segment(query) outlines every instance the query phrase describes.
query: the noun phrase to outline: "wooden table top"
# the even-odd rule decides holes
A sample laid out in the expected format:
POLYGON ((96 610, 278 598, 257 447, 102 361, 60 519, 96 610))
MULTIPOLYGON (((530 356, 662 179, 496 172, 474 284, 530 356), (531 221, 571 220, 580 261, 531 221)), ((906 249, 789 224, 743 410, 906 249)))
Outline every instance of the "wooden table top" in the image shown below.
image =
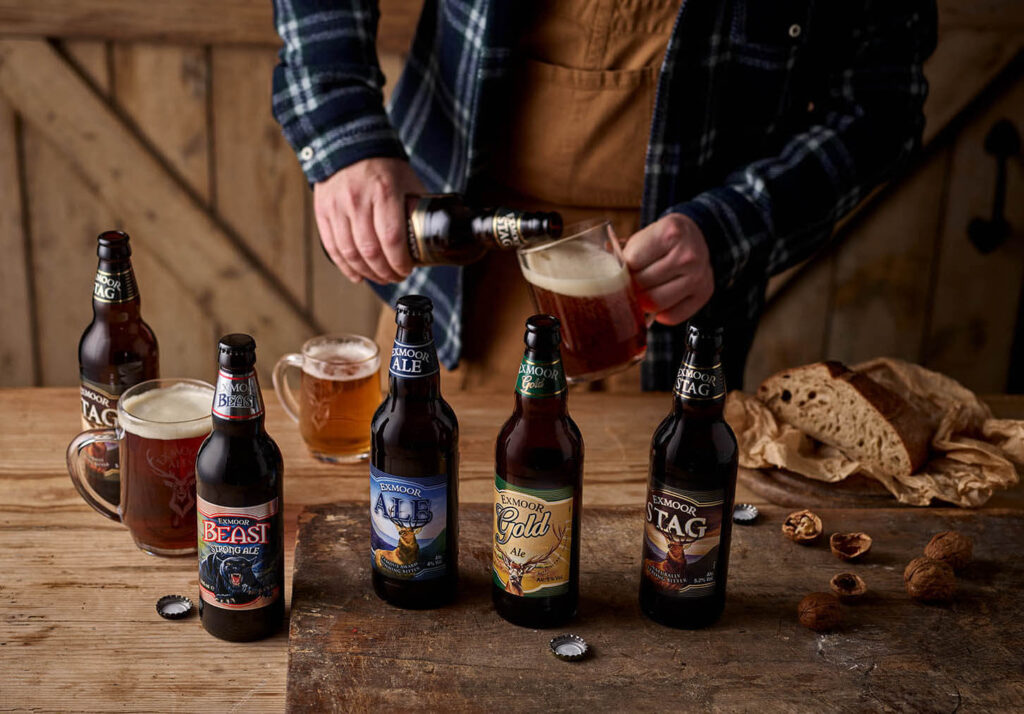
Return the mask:
MULTIPOLYGON (((258 643, 226 644, 205 634, 196 617, 177 622, 161 620, 154 610, 155 601, 164 594, 181 593, 195 599, 198 587, 195 558, 157 558, 138 551, 124 527, 103 518, 85 504, 72 486, 63 461, 66 445, 79 429, 78 388, 0 389, 0 699, 5 707, 48 710, 280 710, 284 709, 288 643, 284 633, 258 643)), ((646 486, 649 441, 655 427, 670 407, 665 394, 601 394, 578 392, 571 397, 571 410, 586 440, 585 499, 587 505, 626 505, 642 503, 646 486)), ((268 392, 266 427, 283 451, 285 462, 285 502, 288 598, 298 512, 309 505, 368 498, 366 465, 325 465, 308 456, 297 429, 268 392)), ((513 406, 510 394, 458 393, 448 397, 460 419, 461 437, 460 500, 487 504, 491 498, 494 438, 513 406)), ((1024 417, 1024 397, 998 397, 988 400, 1000 416, 1024 417)), ((757 498, 740 490, 737 498, 757 503, 757 498)))

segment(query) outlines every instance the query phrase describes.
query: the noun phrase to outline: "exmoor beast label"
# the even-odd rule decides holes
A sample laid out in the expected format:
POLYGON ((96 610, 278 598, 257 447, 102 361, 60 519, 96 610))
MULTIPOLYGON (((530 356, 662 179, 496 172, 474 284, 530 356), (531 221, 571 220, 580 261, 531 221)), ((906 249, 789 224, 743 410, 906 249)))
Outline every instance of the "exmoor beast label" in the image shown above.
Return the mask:
POLYGON ((719 550, 723 520, 724 491, 687 491, 664 487, 649 487, 645 510, 645 526, 643 556, 643 576, 665 594, 680 597, 704 597, 714 593, 719 559, 719 550))
POLYGON ((255 371, 242 375, 232 375, 219 369, 212 411, 213 415, 221 418, 235 420, 244 420, 253 419, 263 415, 264 411, 264 406, 261 393, 255 371))
POLYGON ((255 505, 242 507, 225 507, 197 498, 197 505, 200 596, 204 603, 221 608, 235 610, 250 610, 268 606, 282 596, 283 572, 283 531, 278 499, 255 505))

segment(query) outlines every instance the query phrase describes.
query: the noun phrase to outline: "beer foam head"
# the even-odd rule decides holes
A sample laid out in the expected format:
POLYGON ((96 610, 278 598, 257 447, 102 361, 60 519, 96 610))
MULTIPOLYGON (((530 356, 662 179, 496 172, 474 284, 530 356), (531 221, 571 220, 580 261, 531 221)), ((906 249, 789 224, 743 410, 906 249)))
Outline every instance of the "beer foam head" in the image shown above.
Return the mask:
POLYGON ((377 373, 380 367, 380 362, 374 343, 352 342, 324 342, 307 345, 304 351, 303 369, 305 373, 318 379, 340 381, 360 379, 377 373))
POLYGON ((121 402, 120 424, 125 430, 144 438, 166 440, 191 438, 208 434, 212 427, 211 413, 214 391, 211 387, 185 383, 178 383, 170 386, 154 388, 137 395, 133 395, 121 402))
POLYGON ((616 256, 590 242, 582 240, 570 240, 542 250, 532 251, 523 255, 522 267, 525 278, 534 286, 560 294, 575 297, 587 297, 605 295, 618 291, 630 283, 627 266, 619 264, 616 256))

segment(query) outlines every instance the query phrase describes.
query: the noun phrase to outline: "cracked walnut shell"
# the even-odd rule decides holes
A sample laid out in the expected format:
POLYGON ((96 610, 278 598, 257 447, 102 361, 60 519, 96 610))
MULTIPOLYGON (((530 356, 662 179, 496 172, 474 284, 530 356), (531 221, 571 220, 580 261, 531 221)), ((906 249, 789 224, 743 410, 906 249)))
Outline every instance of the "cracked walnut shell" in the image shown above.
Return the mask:
POLYGON ((808 595, 802 599, 798 606, 798 617, 801 624, 810 629, 820 632, 835 628, 841 622, 841 611, 839 599, 831 593, 817 592, 808 595))
POLYGON ((966 566, 971 561, 973 552, 973 541, 970 537, 956 531, 946 531, 937 534, 930 540, 924 550, 924 554, 928 557, 943 561, 949 565, 955 570, 959 570, 966 566))
POLYGON ((782 526, 782 532, 787 538, 801 544, 810 544, 819 538, 822 532, 822 523, 820 518, 809 510, 802 510, 788 514, 782 526))
POLYGON ((859 576, 854 573, 848 572, 843 572, 833 576, 830 581, 830 589, 842 600, 854 600, 864 595, 868 589, 864 580, 859 576))
POLYGON ((904 572, 905 587, 909 595, 914 599, 926 602, 948 601, 952 597, 956 584, 956 580, 951 566, 943 561, 924 556, 913 559, 907 566, 904 572))
POLYGON ((851 561, 859 560, 869 552, 872 544, 872 538, 867 534, 862 532, 846 533, 833 533, 830 538, 830 548, 833 554, 842 560, 851 561))

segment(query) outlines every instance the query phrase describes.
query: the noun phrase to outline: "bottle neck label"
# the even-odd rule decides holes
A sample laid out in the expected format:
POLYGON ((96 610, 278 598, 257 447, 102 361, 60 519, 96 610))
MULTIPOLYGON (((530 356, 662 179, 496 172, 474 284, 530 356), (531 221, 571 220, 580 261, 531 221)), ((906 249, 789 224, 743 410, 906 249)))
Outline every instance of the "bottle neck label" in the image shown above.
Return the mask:
POLYGON ((392 578, 417 581, 434 579, 445 576, 454 563, 450 562, 447 527, 448 477, 443 474, 422 478, 405 477, 389 474, 371 465, 370 478, 371 563, 374 570, 381 574, 392 578))
POLYGON ((410 253, 414 263, 426 263, 432 256, 430 248, 425 238, 425 223, 431 200, 425 197, 419 197, 414 199, 410 197, 407 201, 407 241, 410 253))
POLYGON ((228 610, 253 610, 271 605, 283 595, 283 530, 278 498, 255 506, 229 507, 217 505, 199 497, 197 501, 199 544, 198 550, 200 595, 205 604, 228 610))
POLYGON ((535 361, 524 357, 520 366, 516 384, 516 391, 520 396, 528 398, 549 398, 563 394, 566 390, 566 381, 562 364, 560 359, 549 361, 535 361))
POLYGON ((98 303, 109 304, 120 304, 132 301, 138 297, 137 285, 132 268, 129 265, 126 269, 110 272, 98 268, 94 281, 93 301, 98 303))
POLYGON ((496 208, 492 218, 492 233, 495 245, 502 249, 507 250, 521 247, 527 245, 522 230, 522 213, 506 208, 496 208))
POLYGON ((429 377, 439 372, 439 365, 433 340, 417 345, 404 343, 396 339, 393 346, 391 359, 389 365, 389 373, 393 376, 404 379, 415 379, 429 377))
POLYGON ((264 416, 264 404, 255 371, 239 375, 233 375, 221 369, 218 374, 212 412, 214 416, 231 420, 249 420, 264 416))
POLYGON ((707 403, 724 400, 726 393, 726 387, 723 368, 720 359, 715 358, 711 361, 696 359, 692 353, 688 353, 681 363, 674 386, 674 394, 684 401, 707 403))
POLYGON ((573 526, 573 490, 571 486, 554 489, 528 489, 511 484, 495 474, 492 550, 492 582, 508 594, 524 597, 550 597, 567 593, 570 587, 573 526))
POLYGON ((643 576, 665 595, 683 598, 697 598, 711 596, 715 591, 719 568, 720 545, 723 527, 725 496, 724 490, 690 491, 653 485, 649 487, 645 511, 645 529, 643 555, 643 576))

